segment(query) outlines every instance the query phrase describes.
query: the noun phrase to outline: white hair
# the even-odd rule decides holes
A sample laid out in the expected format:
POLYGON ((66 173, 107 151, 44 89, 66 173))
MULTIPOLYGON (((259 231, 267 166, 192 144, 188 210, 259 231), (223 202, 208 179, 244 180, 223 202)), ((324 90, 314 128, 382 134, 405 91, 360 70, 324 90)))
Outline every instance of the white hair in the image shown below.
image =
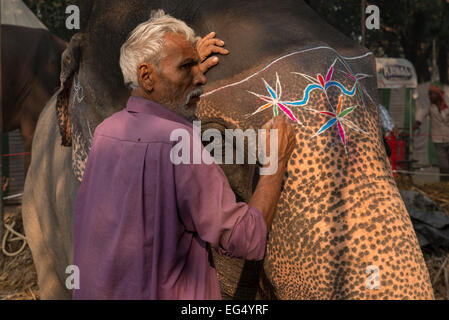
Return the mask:
POLYGON ((164 42, 163 40, 165 33, 169 32, 182 34, 186 37, 187 41, 194 43, 197 39, 193 30, 182 21, 175 18, 167 14, 162 9, 151 11, 151 16, 149 20, 139 25, 131 32, 129 37, 122 46, 120 52, 120 66, 123 74, 125 85, 133 89, 139 88, 138 79, 138 66, 143 62, 147 62, 157 66, 164 57, 164 42))

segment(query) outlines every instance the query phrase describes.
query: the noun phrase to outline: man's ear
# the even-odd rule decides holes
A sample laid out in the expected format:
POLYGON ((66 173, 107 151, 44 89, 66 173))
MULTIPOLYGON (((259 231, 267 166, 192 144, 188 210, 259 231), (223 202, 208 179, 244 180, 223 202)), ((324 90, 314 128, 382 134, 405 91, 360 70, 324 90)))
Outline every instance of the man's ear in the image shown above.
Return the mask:
POLYGON ((151 64, 144 62, 139 65, 138 70, 138 80, 140 87, 144 89, 147 93, 151 93, 153 91, 154 87, 154 83, 156 76, 156 71, 155 67, 151 64))

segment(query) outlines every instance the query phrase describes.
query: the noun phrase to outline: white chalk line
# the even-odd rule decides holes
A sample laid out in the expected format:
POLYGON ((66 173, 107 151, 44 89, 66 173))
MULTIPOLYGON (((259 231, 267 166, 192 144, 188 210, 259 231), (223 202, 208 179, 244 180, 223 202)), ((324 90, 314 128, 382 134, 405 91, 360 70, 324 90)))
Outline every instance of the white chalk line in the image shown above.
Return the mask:
POLYGON ((341 55, 334 49, 330 47, 326 46, 320 46, 318 47, 310 48, 297 51, 291 53, 278 58, 257 72, 240 81, 223 86, 203 94, 201 97, 205 97, 223 89, 241 84, 249 80, 264 71, 277 62, 293 55, 321 49, 327 49, 332 51, 338 56, 343 59, 348 60, 352 60, 361 59, 373 54, 372 52, 368 52, 363 55, 351 57, 345 57, 341 55))

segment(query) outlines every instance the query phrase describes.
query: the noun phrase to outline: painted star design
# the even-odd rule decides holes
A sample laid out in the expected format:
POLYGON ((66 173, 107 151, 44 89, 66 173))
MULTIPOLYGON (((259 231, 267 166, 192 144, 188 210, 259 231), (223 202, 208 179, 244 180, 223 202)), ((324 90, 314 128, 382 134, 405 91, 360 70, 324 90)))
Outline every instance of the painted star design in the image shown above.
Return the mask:
POLYGON ((346 117, 359 107, 359 103, 355 106, 342 110, 342 102, 344 96, 353 97, 359 92, 359 97, 362 103, 361 105, 365 105, 365 101, 364 96, 368 96, 373 101, 364 87, 360 84, 360 80, 364 79, 371 76, 366 74, 360 73, 355 74, 347 63, 340 58, 336 58, 330 66, 325 76, 318 74, 314 77, 303 73, 291 72, 301 76, 309 82, 303 92, 302 100, 292 101, 282 100, 282 87, 277 72, 275 90, 263 79, 268 95, 263 95, 248 91, 248 92, 262 100, 265 104, 257 108, 253 115, 271 108, 274 116, 278 116, 280 110, 294 122, 304 126, 295 116, 290 108, 299 107, 305 111, 308 111, 331 117, 310 139, 322 134, 334 126, 336 126, 341 140, 345 149, 347 155, 347 136, 345 132, 347 128, 363 134, 368 134, 361 129, 346 117), (323 92, 331 111, 320 111, 313 108, 307 107, 310 97, 311 91, 319 90, 323 92), (354 81, 353 85, 347 88, 339 81, 332 79, 336 72, 342 72, 345 76, 354 81), (330 100, 328 95, 328 91, 331 87, 335 87, 341 91, 337 108, 330 100), (344 70, 339 70, 336 66, 337 61, 343 65, 344 70))
POLYGON ((311 139, 323 133, 332 127, 336 125, 337 126, 340 138, 344 146, 346 153, 347 153, 346 145, 347 141, 346 134, 345 135, 344 125, 355 131, 367 134, 359 128, 352 122, 345 117, 352 112, 357 108, 355 106, 342 110, 342 102, 343 96, 340 96, 337 108, 336 113, 325 111, 319 111, 318 113, 328 116, 333 117, 323 125, 311 138, 311 139))
POLYGON ((320 74, 317 75, 317 78, 318 82, 311 77, 307 75, 305 75, 301 74, 313 82, 319 84, 322 90, 326 91, 331 80, 334 72, 334 70, 335 60, 334 63, 329 68, 325 78, 320 74))
POLYGON ((249 91, 248 92, 254 95, 266 103, 258 108, 252 115, 256 114, 267 109, 272 108, 274 117, 278 116, 279 113, 278 108, 285 114, 294 122, 300 123, 300 121, 295 117, 290 108, 289 109, 281 99, 282 95, 282 86, 281 86, 278 74, 276 72, 276 87, 275 91, 265 80, 263 80, 266 88, 268 92, 269 96, 262 95, 249 91))

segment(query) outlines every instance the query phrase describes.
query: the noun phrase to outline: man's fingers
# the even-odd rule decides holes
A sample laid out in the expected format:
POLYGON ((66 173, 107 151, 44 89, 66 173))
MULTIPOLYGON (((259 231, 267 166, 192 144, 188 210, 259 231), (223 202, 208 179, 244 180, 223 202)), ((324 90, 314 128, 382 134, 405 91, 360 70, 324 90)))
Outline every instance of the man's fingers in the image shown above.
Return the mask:
POLYGON ((216 58, 215 56, 207 59, 203 62, 201 63, 200 67, 202 72, 204 73, 209 69, 214 66, 218 64, 219 60, 217 56, 216 58))
POLYGON ((224 49, 218 49, 226 44, 221 39, 215 38, 215 32, 213 32, 198 41, 196 47, 200 57, 203 61, 205 59, 212 53, 228 54, 229 52, 228 50, 224 49))
POLYGON ((273 118, 271 124, 272 122, 271 128, 269 129, 282 130, 285 125, 283 117, 279 115, 273 118))
POLYGON ((219 53, 223 55, 225 55, 229 54, 229 50, 225 49, 221 47, 215 46, 213 46, 208 48, 211 52, 212 53, 219 53))
POLYGON ((205 47, 214 45, 217 46, 224 46, 224 42, 222 40, 213 38, 214 39, 202 39, 205 41, 203 41, 198 45, 201 47, 205 47))
POLYGON ((269 130, 273 128, 274 122, 274 118, 271 119, 262 126, 262 129, 267 130, 269 130))
POLYGON ((209 34, 199 40, 196 45, 196 49, 201 62, 200 68, 203 73, 207 72, 210 68, 218 64, 219 60, 218 57, 208 57, 214 54, 220 54, 225 55, 229 54, 229 51, 221 47, 225 45, 223 41, 215 38, 216 34, 215 32, 210 32, 209 34))
POLYGON ((214 38, 215 36, 215 32, 212 32, 210 33, 204 37, 198 40, 197 43, 197 48, 202 47, 206 41, 207 42, 209 40, 214 38))
POLYGON ((216 35, 216 33, 214 32, 210 32, 210 33, 206 35, 206 36, 201 39, 201 41, 204 40, 210 39, 215 37, 216 35))
POLYGON ((225 55, 229 53, 229 51, 223 48, 216 46, 210 46, 202 50, 200 59, 201 58, 203 60, 210 55, 214 53, 225 55))

